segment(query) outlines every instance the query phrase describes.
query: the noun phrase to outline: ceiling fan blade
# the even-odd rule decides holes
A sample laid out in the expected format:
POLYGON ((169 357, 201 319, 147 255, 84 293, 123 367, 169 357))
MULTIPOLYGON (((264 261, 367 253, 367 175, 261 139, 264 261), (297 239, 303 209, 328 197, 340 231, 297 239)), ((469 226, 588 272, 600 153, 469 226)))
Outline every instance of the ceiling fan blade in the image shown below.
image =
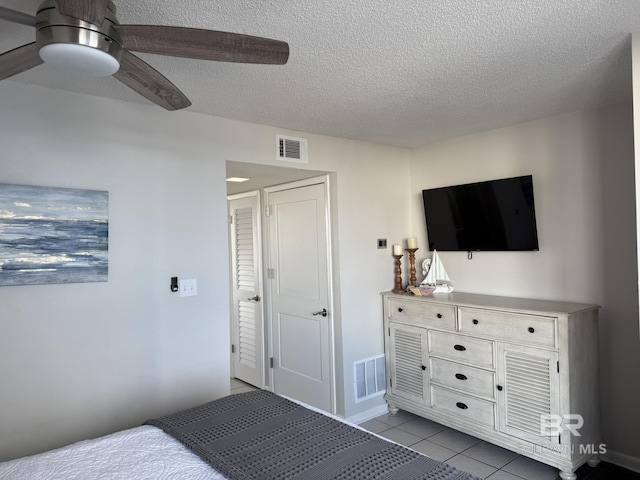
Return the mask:
POLYGON ((44 63, 38 54, 38 49, 35 42, 34 42, 6 52, 0 55, 0 80, 2 80, 23 72, 44 63))
POLYGON ((189 99, 174 85, 169 80, 148 64, 136 56, 125 50, 123 52, 119 70, 112 75, 123 83, 152 102, 170 111, 181 109, 191 105, 189 99))
POLYGON ((286 42, 241 34, 182 27, 139 25, 116 25, 116 29, 120 34, 127 49, 139 52, 196 59, 230 62, 265 64, 286 64, 289 54, 289 47, 286 42))
POLYGON ((0 7, 0 19, 29 26, 35 27, 38 19, 34 16, 4 7, 0 7))
POLYGON ((108 0, 54 0, 57 5, 59 13, 71 17, 83 20, 94 25, 100 26, 104 21, 107 11, 108 0))

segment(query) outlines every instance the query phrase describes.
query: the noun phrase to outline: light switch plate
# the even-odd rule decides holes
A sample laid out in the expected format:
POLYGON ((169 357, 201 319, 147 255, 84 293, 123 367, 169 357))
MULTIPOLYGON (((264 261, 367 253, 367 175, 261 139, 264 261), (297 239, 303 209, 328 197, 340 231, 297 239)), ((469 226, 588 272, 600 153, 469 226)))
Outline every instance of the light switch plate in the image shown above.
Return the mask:
POLYGON ((194 296, 197 295, 197 279, 179 279, 179 287, 180 297, 194 296))

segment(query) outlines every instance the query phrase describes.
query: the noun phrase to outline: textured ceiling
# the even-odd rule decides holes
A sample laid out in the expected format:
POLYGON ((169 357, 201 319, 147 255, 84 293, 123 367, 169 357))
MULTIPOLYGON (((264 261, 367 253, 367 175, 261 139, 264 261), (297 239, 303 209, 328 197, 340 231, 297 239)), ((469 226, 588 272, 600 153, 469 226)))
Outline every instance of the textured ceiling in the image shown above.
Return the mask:
MULTIPOLYGON (((631 99, 630 32, 640 31, 640 0, 392 0, 116 0, 119 22, 188 26, 263 36, 289 42, 291 53, 289 63, 283 66, 219 63, 139 54, 176 85, 193 101, 190 111, 284 128, 406 147, 420 146, 441 139, 631 99)), ((132 102, 149 103, 114 79, 77 79, 42 65, 8 80, 23 82, 132 102)), ((33 28, 0 21, 0 52, 35 40, 33 28)), ((0 0, 0 5, 34 14, 41 0, 0 0)))

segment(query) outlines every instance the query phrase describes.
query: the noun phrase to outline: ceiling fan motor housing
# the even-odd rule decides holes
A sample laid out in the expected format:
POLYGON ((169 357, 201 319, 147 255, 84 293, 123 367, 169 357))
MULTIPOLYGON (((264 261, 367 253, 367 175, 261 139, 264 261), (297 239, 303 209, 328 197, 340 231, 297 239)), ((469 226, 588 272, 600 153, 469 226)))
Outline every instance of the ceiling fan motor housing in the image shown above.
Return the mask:
POLYGON ((40 5, 37 15, 38 22, 36 26, 36 44, 42 56, 43 47, 56 44, 80 45, 98 50, 107 54, 120 63, 123 50, 123 41, 114 26, 119 24, 115 14, 115 6, 110 2, 102 25, 94 25, 79 19, 60 14, 55 7, 53 0, 46 0, 40 5))

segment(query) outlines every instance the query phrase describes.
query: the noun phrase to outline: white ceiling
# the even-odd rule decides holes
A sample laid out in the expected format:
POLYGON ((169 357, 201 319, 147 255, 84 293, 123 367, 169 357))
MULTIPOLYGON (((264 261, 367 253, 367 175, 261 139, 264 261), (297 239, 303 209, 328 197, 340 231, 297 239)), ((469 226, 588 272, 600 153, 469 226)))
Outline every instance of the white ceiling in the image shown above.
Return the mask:
MULTIPOLYGON (((242 33, 284 40, 290 44, 290 61, 284 66, 219 63, 139 54, 174 83, 194 102, 189 111, 301 131, 407 147, 422 146, 441 139, 631 99, 630 32, 640 31, 640 0, 209 0, 116 0, 119 22, 187 26, 242 33)), ((77 79, 42 65, 5 81, 17 81, 132 102, 149 103, 114 79, 77 79)), ((0 52, 34 41, 33 28, 0 21, 0 52)), ((0 5, 34 14, 41 0, 0 0, 0 5)))
POLYGON ((226 166, 227 178, 233 177, 245 178, 249 180, 239 183, 227 181, 227 194, 231 195, 261 189, 270 186, 274 186, 296 181, 325 175, 331 172, 267 165, 242 162, 226 161, 226 166))

